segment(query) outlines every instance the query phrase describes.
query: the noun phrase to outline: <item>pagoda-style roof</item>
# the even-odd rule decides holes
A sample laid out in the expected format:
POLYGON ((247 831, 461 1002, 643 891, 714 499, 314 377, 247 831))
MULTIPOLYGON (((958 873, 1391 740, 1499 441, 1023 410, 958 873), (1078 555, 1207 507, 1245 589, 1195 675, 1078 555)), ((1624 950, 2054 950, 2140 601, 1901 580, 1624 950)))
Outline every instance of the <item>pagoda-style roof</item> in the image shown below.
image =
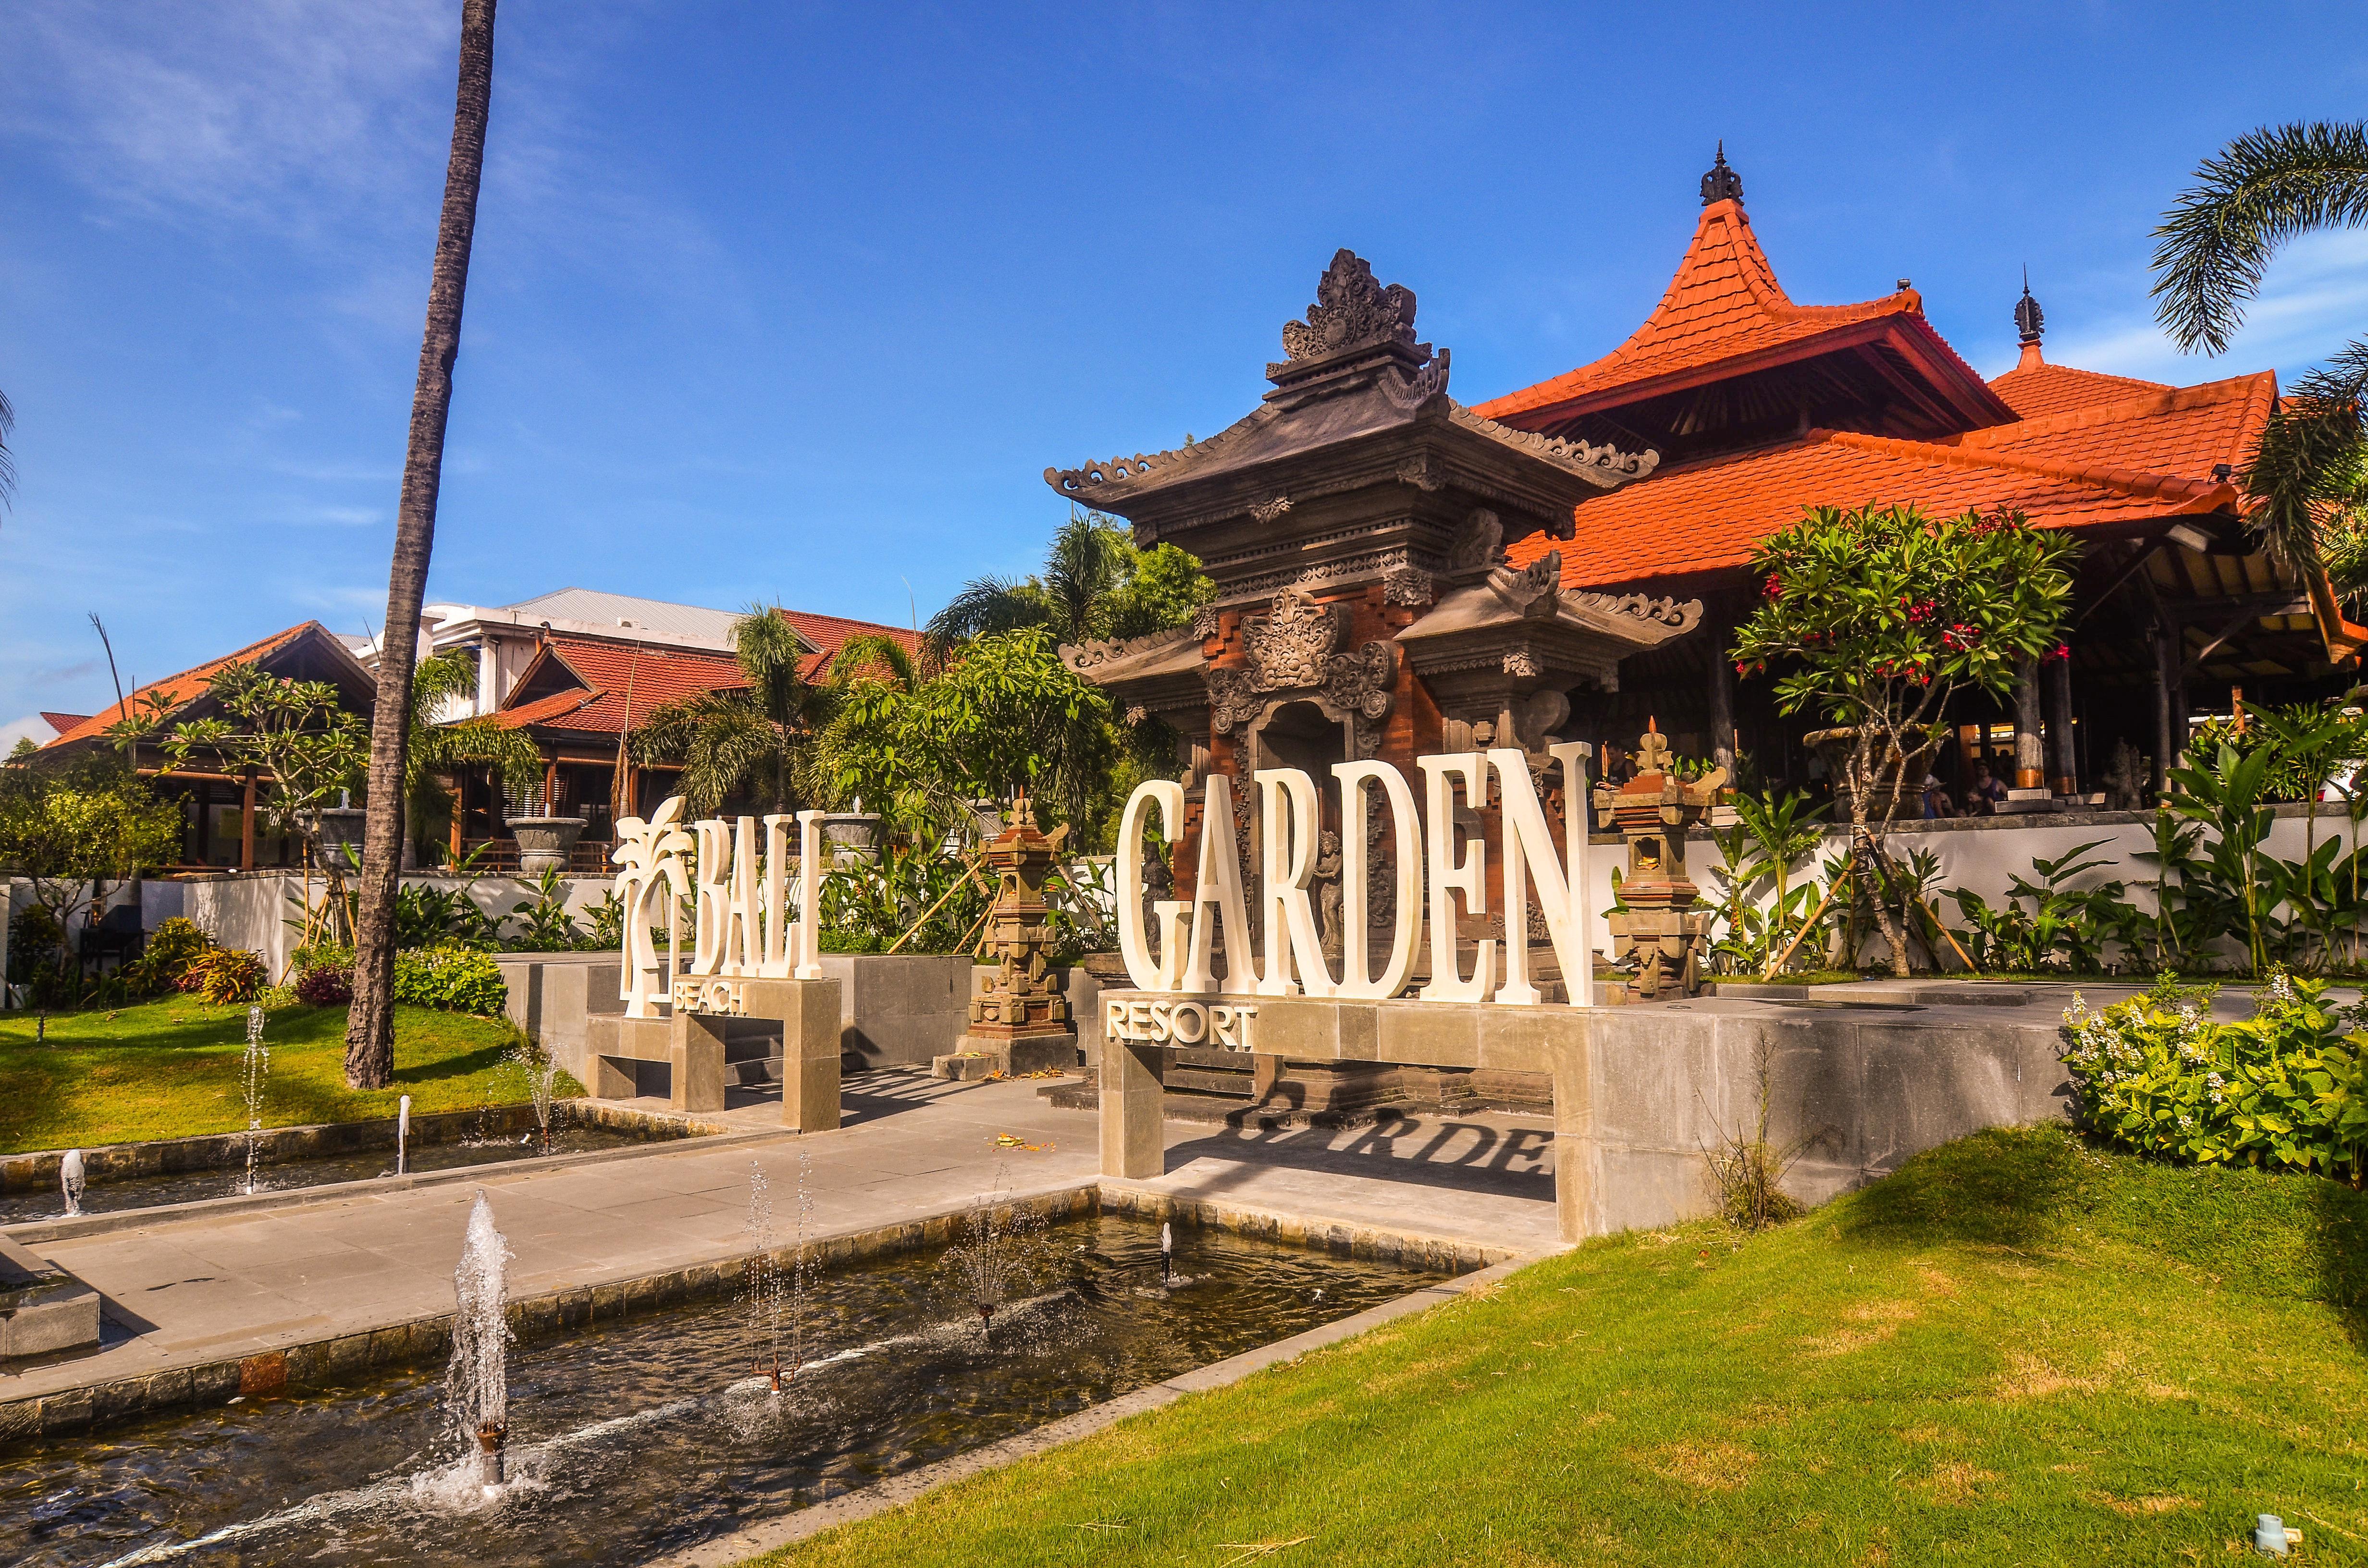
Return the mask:
POLYGON ((1510 538, 1543 529, 1566 537, 1573 506, 1652 472, 1658 457, 1514 428, 1474 413, 1448 396, 1449 354, 1415 340, 1415 295, 1401 285, 1379 286, 1366 262, 1343 248, 1319 280, 1317 303, 1282 333, 1287 359, 1266 367, 1272 387, 1255 410, 1210 439, 1065 470, 1046 469, 1045 482, 1066 498, 1132 520, 1140 545, 1174 541, 1201 559, 1223 595, 1266 593, 1313 570, 1335 581, 1378 575, 1394 565, 1429 569, 1451 549, 1474 506, 1489 508, 1510 538))
POLYGON ((1617 349, 1588 364, 1478 405, 1481 415, 1566 437, 1653 445, 1669 463, 1765 442, 1814 425, 1926 439, 2011 418, 2013 412, 1925 321, 1921 297, 1904 278, 1894 294, 1836 307, 1796 305, 1783 290, 1752 230, 1738 195, 1707 202, 1688 248, 1655 312, 1617 349))

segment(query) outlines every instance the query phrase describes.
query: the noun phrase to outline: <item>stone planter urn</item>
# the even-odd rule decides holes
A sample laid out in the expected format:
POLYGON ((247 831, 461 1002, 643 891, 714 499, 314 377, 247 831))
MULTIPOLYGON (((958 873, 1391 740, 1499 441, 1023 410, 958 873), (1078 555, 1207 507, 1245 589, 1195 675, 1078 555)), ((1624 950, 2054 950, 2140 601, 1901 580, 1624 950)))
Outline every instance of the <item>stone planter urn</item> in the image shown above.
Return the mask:
MULTIPOLYGON (((1921 820, 1922 782, 1937 752, 1937 742, 1918 748, 1897 772, 1895 782, 1879 788, 1869 799, 1867 812, 1870 821, 1880 821, 1896 796, 1898 817, 1921 820)), ((1852 818, 1851 791, 1848 778, 1848 765, 1857 733, 1854 726, 1816 731, 1804 736, 1804 744, 1816 748, 1825 760, 1835 794, 1833 822, 1846 824, 1852 818)), ((1878 763, 1878 778, 1891 776, 1889 760, 1878 763)))
POLYGON ((882 819, 878 813, 858 812, 827 813, 822 818, 821 828, 825 851, 833 864, 853 859, 869 859, 876 857, 882 832, 882 819))
POLYGON ((965 802, 972 817, 972 832, 980 844, 991 840, 1000 834, 1004 825, 1003 804, 996 799, 981 798, 965 802))
POLYGON ((586 825, 584 817, 509 817, 504 824, 518 847, 521 874, 535 875, 550 869, 564 871, 568 868, 573 847, 586 825))
POLYGON ((322 869, 358 873, 361 866, 367 812, 360 807, 323 808, 316 812, 317 833, 315 858, 322 869))

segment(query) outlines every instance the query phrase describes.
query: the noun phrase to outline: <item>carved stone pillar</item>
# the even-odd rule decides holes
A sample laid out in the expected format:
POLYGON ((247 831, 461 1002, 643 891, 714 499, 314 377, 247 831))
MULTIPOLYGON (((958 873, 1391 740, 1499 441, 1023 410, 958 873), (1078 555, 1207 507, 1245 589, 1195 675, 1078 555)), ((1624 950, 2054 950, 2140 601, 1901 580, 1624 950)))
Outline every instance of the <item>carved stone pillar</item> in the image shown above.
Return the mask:
POLYGON ((2045 774, 2042 747, 2041 703, 2037 661, 2025 659, 2019 665, 2014 692, 2015 718, 2014 750, 2016 772, 2014 789, 2033 790, 2044 787, 2045 774))

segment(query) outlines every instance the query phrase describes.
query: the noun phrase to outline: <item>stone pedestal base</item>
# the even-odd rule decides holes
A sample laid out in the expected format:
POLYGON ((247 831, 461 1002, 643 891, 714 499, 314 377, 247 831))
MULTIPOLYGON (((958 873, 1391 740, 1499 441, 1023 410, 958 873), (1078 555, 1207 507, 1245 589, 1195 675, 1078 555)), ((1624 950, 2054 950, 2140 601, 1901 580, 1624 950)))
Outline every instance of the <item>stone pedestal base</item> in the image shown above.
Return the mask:
POLYGON ((725 1029, 734 1017, 780 1020, 782 1027, 782 1123, 803 1131, 829 1131, 840 1126, 840 988, 837 979, 804 980, 752 980, 737 982, 738 1013, 700 1013, 677 1009, 666 1019, 598 1016, 586 1019, 586 1057, 594 1080, 586 1085, 596 1098, 628 1098, 637 1092, 634 1077, 622 1064, 632 1062, 665 1062, 670 1068, 669 1108, 689 1112, 720 1111, 726 1107, 725 1029))
MULTIPOLYGON (((639 1095, 638 1082, 626 1063, 643 1062, 674 1064, 670 1018, 632 1018, 616 1015, 588 1017, 585 1023, 586 1062, 591 1072, 586 1085, 595 1099, 627 1099, 639 1095)), ((683 1074, 677 1071, 668 1102, 675 1108, 721 1108, 722 1046, 717 1041, 713 1069, 717 1081, 717 1104, 712 1108, 691 1108, 680 1102, 683 1074)))
POLYGON ((99 1345, 101 1300, 97 1291, 73 1275, 52 1266, 23 1247, 0 1237, 0 1301, 6 1301, 10 1310, 0 1312, 0 1361, 27 1357, 95 1352, 99 1345))
POLYGON ((780 1020, 782 1027, 782 1124, 804 1132, 830 1131, 841 1126, 841 985, 835 977, 812 980, 746 981, 742 991, 742 1016, 780 1020))
POLYGON ((981 1081, 996 1070, 996 1059, 991 1055, 964 1051, 933 1057, 931 1063, 931 1075, 935 1078, 958 1082, 981 1081))
POLYGON ((1056 1068, 1073 1072, 1077 1064, 1077 1038, 1073 1032, 1005 1039, 966 1033, 955 1042, 956 1052, 980 1052, 994 1058, 996 1071, 1012 1077, 1056 1068))

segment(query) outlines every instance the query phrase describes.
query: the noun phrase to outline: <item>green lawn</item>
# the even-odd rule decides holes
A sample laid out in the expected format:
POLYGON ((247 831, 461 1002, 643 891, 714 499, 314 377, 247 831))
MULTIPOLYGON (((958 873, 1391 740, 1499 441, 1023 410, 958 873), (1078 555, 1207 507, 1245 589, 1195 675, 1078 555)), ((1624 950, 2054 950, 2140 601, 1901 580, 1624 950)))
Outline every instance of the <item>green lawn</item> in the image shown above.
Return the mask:
POLYGON ((2306 1533, 2305 1562, 2368 1562, 2367 1199, 2319 1178, 2164 1168, 2087 1149, 2062 1131, 1987 1132, 1924 1155, 1891 1179, 1748 1242, 1704 1223, 1615 1238, 1530 1268, 1485 1296, 1440 1308, 766 1559, 806 1565, 1171 1564, 1320 1565, 2180 1563, 2247 1561, 2253 1516, 2274 1511, 2306 1533))
MULTIPOLYGON (((0 1013, 0 1153, 234 1131, 246 1125, 241 1085, 246 1009, 207 1007, 192 997, 174 997, 115 1010, 51 1015, 45 1045, 35 1045, 36 1019, 27 1012, 0 1013)), ((501 1063, 516 1037, 508 1023, 403 1006, 396 1009, 395 1086, 381 1092, 355 1092, 345 1086, 343 1069, 346 1008, 275 1008, 267 1016, 265 1039, 271 1054, 263 1117, 271 1126, 393 1117, 399 1095, 411 1095, 415 1115, 528 1098, 524 1077, 501 1063)), ((581 1093, 572 1080, 562 1080, 562 1094, 581 1093)))

